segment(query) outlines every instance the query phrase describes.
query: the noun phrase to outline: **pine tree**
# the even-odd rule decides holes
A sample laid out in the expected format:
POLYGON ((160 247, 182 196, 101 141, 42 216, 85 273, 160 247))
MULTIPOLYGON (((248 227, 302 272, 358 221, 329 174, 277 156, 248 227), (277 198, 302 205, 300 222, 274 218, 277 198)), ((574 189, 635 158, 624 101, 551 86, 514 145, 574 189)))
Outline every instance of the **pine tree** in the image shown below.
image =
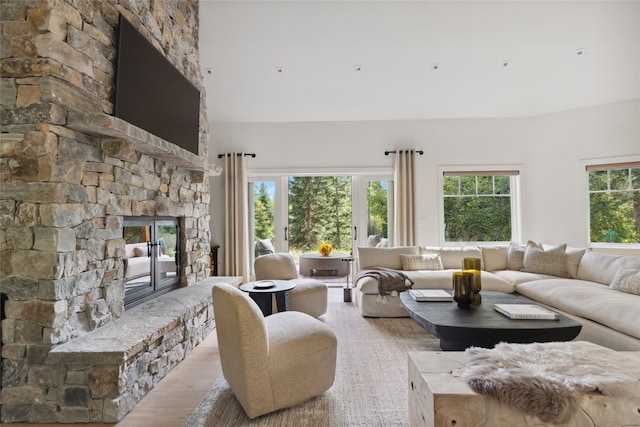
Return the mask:
POLYGON ((255 237, 261 239, 269 239, 273 237, 275 228, 274 220, 275 216, 275 208, 273 199, 270 196, 264 183, 260 183, 254 190, 255 197, 254 202, 254 217, 255 237))
POLYGON ((289 181, 289 246, 292 250, 309 251, 316 251, 322 242, 326 242, 343 251, 351 251, 351 177, 291 177, 289 181))

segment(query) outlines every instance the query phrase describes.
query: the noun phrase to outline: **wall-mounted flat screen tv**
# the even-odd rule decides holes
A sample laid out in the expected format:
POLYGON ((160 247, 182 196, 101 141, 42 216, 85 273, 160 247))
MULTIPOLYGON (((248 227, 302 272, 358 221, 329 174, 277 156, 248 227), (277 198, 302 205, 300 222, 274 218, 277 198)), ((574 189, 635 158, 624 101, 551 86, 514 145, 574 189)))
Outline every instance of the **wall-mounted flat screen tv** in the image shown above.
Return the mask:
POLYGON ((115 100, 115 116, 185 149, 198 155, 200 101, 199 89, 194 85, 127 20, 121 14, 119 24, 119 29, 115 100))

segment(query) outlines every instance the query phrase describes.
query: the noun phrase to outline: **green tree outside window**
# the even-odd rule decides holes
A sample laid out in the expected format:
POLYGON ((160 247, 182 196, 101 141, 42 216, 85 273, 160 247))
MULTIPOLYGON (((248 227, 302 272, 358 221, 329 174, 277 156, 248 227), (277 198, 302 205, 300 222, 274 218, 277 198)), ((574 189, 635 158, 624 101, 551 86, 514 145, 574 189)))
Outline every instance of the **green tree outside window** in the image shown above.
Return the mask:
POLYGON ((618 169, 589 170, 590 241, 600 243, 640 243, 640 168, 622 168, 618 169))

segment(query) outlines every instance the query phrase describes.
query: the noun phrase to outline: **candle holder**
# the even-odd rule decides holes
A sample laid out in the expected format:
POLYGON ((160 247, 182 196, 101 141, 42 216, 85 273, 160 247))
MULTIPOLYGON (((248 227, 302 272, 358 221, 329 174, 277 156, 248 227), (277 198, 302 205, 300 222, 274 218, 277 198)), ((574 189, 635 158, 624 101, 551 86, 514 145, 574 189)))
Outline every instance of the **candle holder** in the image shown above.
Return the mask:
POLYGON ((481 258, 463 258, 462 267, 463 271, 471 272, 474 276, 473 285, 474 289, 473 302, 471 302, 475 305, 481 304, 481 258))
POLYGON ((467 308, 472 304, 474 297, 474 273, 467 271, 457 271, 453 273, 453 281, 454 301, 458 302, 458 307, 463 308, 467 308))

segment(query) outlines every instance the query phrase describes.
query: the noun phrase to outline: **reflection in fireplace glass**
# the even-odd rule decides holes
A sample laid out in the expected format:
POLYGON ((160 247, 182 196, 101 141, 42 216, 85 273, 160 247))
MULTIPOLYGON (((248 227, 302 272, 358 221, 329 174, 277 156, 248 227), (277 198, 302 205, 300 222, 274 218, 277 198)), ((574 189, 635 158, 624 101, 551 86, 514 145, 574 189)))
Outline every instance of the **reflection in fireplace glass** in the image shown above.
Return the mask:
POLYGON ((159 294, 167 292, 178 287, 179 282, 178 271, 178 240, 178 223, 176 219, 136 217, 124 219, 123 236, 125 240, 125 256, 123 260, 125 269, 125 307, 127 308, 150 299, 159 294))

